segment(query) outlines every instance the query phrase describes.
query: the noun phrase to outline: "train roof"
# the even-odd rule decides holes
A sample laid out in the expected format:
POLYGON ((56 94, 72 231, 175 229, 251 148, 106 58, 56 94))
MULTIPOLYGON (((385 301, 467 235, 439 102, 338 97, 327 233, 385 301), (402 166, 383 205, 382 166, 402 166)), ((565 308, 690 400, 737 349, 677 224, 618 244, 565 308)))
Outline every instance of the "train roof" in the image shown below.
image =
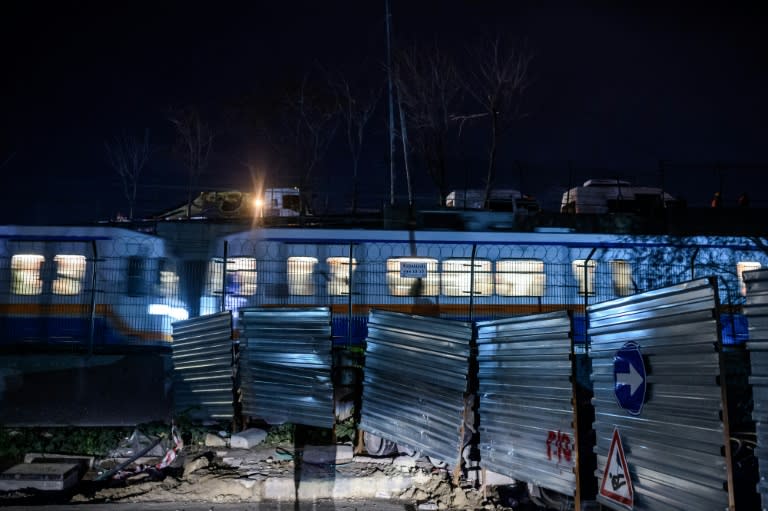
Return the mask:
POLYGON ((393 230, 254 228, 224 236, 222 240, 253 240, 319 244, 408 242, 434 244, 453 244, 457 243, 485 245, 499 244, 550 245, 577 247, 627 248, 665 246, 711 248, 722 248, 751 250, 760 249, 768 245, 768 239, 743 236, 728 237, 699 235, 695 236, 673 237, 662 235, 637 236, 624 234, 592 234, 561 231, 523 232, 505 233, 493 232, 393 230))

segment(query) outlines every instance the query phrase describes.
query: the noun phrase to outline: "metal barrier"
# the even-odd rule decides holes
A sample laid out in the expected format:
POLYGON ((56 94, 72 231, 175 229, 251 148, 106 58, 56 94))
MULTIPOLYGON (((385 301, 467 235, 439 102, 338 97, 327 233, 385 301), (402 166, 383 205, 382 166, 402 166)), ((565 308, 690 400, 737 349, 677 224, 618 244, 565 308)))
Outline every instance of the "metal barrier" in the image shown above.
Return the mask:
POLYGON ((576 495, 576 470, 577 454, 574 409, 573 348, 571 318, 565 311, 478 323, 478 363, 481 463, 483 467, 519 480, 528 482, 572 496, 576 495))
POLYGON ((258 417, 271 424, 287 422, 332 429, 335 424, 332 373, 332 350, 330 310, 326 307, 303 308, 248 308, 240 310, 241 346, 240 356, 242 411, 244 415, 258 417))
POLYGON ((755 423, 757 445, 755 451, 757 453, 760 479, 756 489, 760 495, 763 509, 768 508, 768 456, 768 396, 768 270, 744 272, 744 279, 747 289, 747 295, 745 313, 749 321, 750 331, 750 338, 747 343, 747 347, 750 353, 751 367, 751 376, 749 380, 752 385, 754 407, 752 416, 755 423))
POLYGON ((360 429, 450 464, 460 459, 463 446, 464 422, 466 418, 465 398, 467 391, 472 327, 471 323, 374 310, 369 315, 365 361, 360 429))
POLYGON ((174 408, 177 413, 183 413, 195 419, 213 419, 232 418, 234 414, 233 391, 234 376, 233 367, 232 317, 229 311, 173 323, 173 348, 172 357, 174 372, 174 408))
POLYGON ((611 508, 655 511, 660 509, 699 510, 721 510, 734 507, 734 498, 727 411, 726 390, 718 384, 723 373, 722 361, 717 348, 720 342, 717 315, 717 281, 709 277, 590 306, 588 316, 594 397, 598 488, 597 501, 611 508))

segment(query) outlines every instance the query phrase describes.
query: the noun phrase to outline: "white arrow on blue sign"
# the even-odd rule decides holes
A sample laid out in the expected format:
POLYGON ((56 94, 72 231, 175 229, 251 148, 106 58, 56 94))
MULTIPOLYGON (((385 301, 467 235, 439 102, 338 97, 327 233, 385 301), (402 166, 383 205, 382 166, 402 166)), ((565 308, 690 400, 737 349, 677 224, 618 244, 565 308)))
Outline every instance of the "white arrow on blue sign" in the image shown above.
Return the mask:
POLYGON ((627 342, 615 353, 613 366, 614 382, 614 392, 618 405, 632 415, 639 415, 645 402, 646 390, 646 371, 642 355, 637 344, 633 342, 627 342))

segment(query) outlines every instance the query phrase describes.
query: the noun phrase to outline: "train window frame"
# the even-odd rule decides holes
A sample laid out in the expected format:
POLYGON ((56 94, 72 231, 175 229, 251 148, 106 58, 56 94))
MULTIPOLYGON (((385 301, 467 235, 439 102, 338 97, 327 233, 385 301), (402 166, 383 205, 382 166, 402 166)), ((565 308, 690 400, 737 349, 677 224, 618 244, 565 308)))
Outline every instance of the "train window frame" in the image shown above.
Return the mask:
POLYGON ((387 289, 390 296, 405 297, 411 296, 414 297, 427 296, 434 297, 439 295, 440 289, 440 274, 438 270, 439 264, 438 258, 410 256, 405 257, 395 257, 387 258, 385 263, 386 271, 386 279, 387 289), (402 274, 402 262, 419 264, 422 263, 426 264, 425 273, 424 277, 416 275, 412 276, 402 274))
POLYGON ((736 265, 736 270, 738 278, 740 294, 742 296, 747 296, 747 291, 746 284, 743 278, 743 273, 746 271, 751 271, 758 270, 762 268, 762 264, 757 261, 738 261, 736 265))
POLYGON ((539 259, 519 258, 517 259, 501 259, 495 262, 495 291, 498 296, 515 297, 544 297, 546 292, 546 274, 544 261, 539 259), (510 269, 505 269, 508 265, 510 269))
POLYGON ((139 297, 147 295, 147 281, 146 277, 147 265, 147 261, 146 257, 138 255, 132 255, 127 257, 126 282, 126 295, 130 297, 139 297))
POLYGON ((255 257, 247 256, 238 256, 226 259, 226 271, 224 268, 225 259, 216 257, 209 260, 206 285, 207 294, 221 296, 223 292, 222 281, 225 277, 227 287, 226 296, 233 296, 244 297, 256 295, 258 288, 258 262, 255 257), (227 275, 222 275, 225 270, 227 275))
POLYGON ((352 266, 351 273, 349 269, 350 259, 348 256, 333 256, 326 258, 325 262, 328 268, 328 277, 327 290, 329 296, 348 296, 350 293, 350 272, 352 275, 352 279, 354 279, 354 274, 357 269, 357 263, 356 258, 352 258, 352 266), (345 273, 338 270, 343 267, 347 267, 345 273))
POLYGON ((170 298, 179 296, 180 290, 180 279, 175 262, 173 260, 166 258, 161 258, 159 264, 157 275, 157 294, 163 297, 170 298))
POLYGON ((580 297, 585 295, 585 285, 586 283, 587 296, 596 296, 596 284, 597 262, 591 258, 588 262, 584 259, 576 259, 572 261, 572 270, 577 282, 577 293, 580 297), (587 272, 588 280, 585 284, 584 275, 584 271, 586 265, 588 267, 587 272))
POLYGON ((85 255, 71 254, 58 254, 54 256, 54 261, 56 268, 56 277, 52 284, 52 293, 55 295, 64 295, 71 296, 81 294, 87 268, 87 261, 85 255))
POLYGON ((316 291, 315 286, 315 274, 317 266, 319 262, 318 258, 311 256, 289 256, 286 263, 288 290, 289 295, 294 296, 314 296, 316 291))
POLYGON ((614 294, 618 297, 630 296, 638 292, 635 284, 632 265, 630 261, 625 259, 614 259, 609 262, 612 282, 614 294))
POLYGON ((491 259, 450 258, 441 261, 441 295, 448 297, 465 297, 470 295, 477 296, 490 296, 494 294, 494 283, 491 259), (472 264, 476 268, 474 272, 474 283, 471 278, 472 264))
POLYGON ((41 274, 43 265, 45 261, 45 256, 38 254, 14 254, 11 258, 11 291, 13 295, 28 296, 33 296, 42 294, 43 288, 43 280, 41 274))

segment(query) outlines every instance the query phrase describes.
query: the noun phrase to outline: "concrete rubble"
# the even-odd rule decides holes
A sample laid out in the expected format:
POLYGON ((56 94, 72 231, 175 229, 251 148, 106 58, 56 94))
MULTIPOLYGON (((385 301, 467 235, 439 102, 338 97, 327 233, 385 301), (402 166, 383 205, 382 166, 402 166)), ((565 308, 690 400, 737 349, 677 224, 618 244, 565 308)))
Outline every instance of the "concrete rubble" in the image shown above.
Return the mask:
MULTIPOLYGON (((482 485, 476 477, 457 486, 452 483, 452 474, 445 468, 435 467, 428 459, 404 455, 381 457, 355 455, 351 444, 325 445, 307 445, 297 449, 292 445, 269 446, 260 444, 245 448, 232 448, 228 443, 234 443, 235 434, 223 447, 211 437, 212 445, 186 446, 160 479, 156 477, 158 471, 141 471, 142 464, 159 461, 150 459, 135 460, 139 468, 133 473, 125 474, 113 484, 92 484, 98 475, 110 467, 103 461, 88 472, 69 498, 69 503, 104 502, 205 502, 228 503, 270 501, 290 502, 326 499, 379 499, 396 500, 420 510, 498 510, 505 509, 532 510, 538 508, 507 505, 512 501, 500 499, 495 487, 482 485)), ((514 481, 495 475, 494 481, 507 484, 514 481)), ((243 436, 250 442, 259 436, 254 432, 243 436)))

